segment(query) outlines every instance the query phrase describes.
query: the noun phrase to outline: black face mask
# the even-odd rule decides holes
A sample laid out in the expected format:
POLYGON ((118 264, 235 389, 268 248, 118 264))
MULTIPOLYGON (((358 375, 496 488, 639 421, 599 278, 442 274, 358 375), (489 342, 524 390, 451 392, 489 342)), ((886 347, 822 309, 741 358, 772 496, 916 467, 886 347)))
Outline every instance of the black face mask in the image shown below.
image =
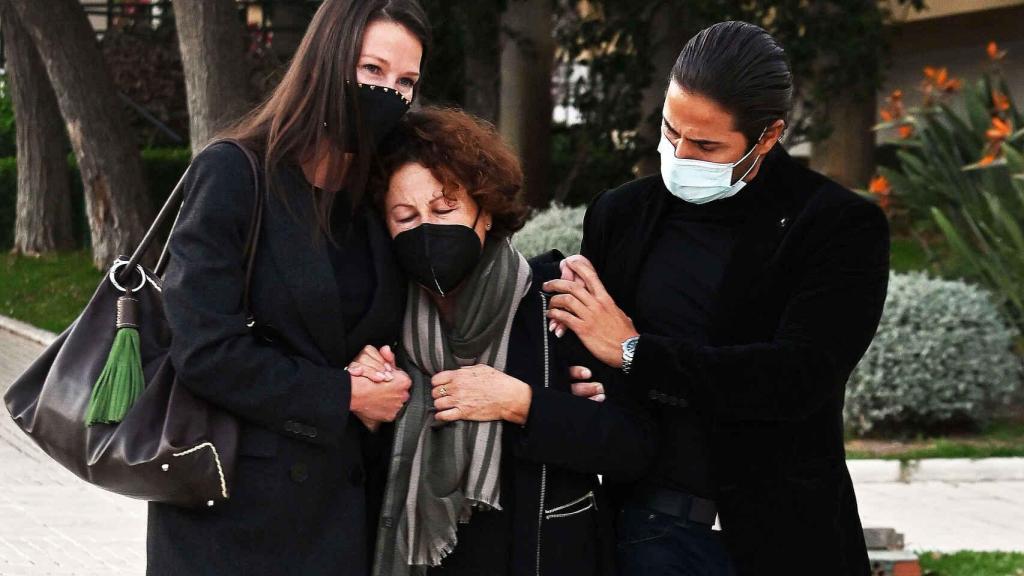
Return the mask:
MULTIPOLYGON (((396 90, 385 87, 359 83, 356 92, 359 103, 359 112, 368 133, 371 146, 376 149, 381 142, 398 124, 410 108, 411 103, 396 90)), ((358 137, 354 114, 354 108, 350 107, 345 150, 351 152, 358 152, 358 137)))
POLYGON ((397 235, 392 242, 400 264, 411 279, 431 291, 443 297, 457 287, 473 270, 481 257, 482 251, 480 239, 475 231, 476 219, 472 227, 461 225, 442 225, 425 223, 397 235))

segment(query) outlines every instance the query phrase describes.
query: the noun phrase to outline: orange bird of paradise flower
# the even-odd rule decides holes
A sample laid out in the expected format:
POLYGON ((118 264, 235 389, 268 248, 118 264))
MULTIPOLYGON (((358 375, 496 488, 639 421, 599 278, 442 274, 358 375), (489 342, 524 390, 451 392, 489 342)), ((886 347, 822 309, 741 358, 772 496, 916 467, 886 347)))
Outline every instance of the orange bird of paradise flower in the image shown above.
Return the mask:
POLYGON ((904 114, 904 110, 902 102, 903 95, 902 90, 897 89, 890 94, 886 99, 887 101, 887 105, 880 109, 880 116, 884 122, 889 122, 903 116, 904 114))
MULTIPOLYGON (((905 112, 902 100, 903 98, 903 91, 897 89, 890 94, 886 99, 888 104, 879 110, 880 118, 885 122, 891 122, 904 117, 905 112)), ((911 137, 914 133, 913 124, 905 123, 896 127, 900 138, 907 139, 911 137)))
POLYGON ((885 211, 888 212, 891 205, 891 186, 888 180, 883 175, 877 175, 870 181, 868 191, 872 194, 878 197, 880 207, 885 211))
POLYGON ((1009 121, 1005 121, 997 116, 993 116, 992 119, 991 126, 986 133, 987 138, 991 141, 1003 141, 1009 137, 1012 133, 1012 126, 1009 121))
POLYGON ((1005 121, 997 116, 993 116, 991 122, 990 128, 986 131, 986 137, 989 142, 985 155, 978 163, 983 166, 992 164, 999 156, 1003 142, 1012 134, 1013 130, 1012 125, 1009 121, 1005 121))
POLYGON ((927 66, 923 71, 925 78, 925 89, 927 93, 933 88, 945 93, 953 93, 959 91, 962 86, 962 80, 950 76, 946 67, 938 68, 927 66))
POLYGON ((991 61, 996 62, 1002 60, 1005 56, 1007 52, 1004 50, 1000 50, 996 42, 991 40, 987 45, 986 52, 988 56, 991 61))

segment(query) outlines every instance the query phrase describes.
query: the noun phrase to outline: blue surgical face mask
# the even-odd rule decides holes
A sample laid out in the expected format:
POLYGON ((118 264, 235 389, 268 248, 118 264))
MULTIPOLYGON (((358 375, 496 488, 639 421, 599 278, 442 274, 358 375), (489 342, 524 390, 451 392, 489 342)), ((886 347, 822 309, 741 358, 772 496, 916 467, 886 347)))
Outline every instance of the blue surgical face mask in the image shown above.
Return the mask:
POLYGON ((663 136, 658 148, 661 159, 661 172, 666 188, 675 196, 687 202, 701 204, 731 197, 738 193, 747 183, 743 180, 757 164, 757 157, 750 167, 734 184, 732 180, 733 170, 753 153, 767 129, 767 126, 751 150, 736 162, 724 164, 692 159, 680 159, 675 156, 675 148, 667 138, 663 136))

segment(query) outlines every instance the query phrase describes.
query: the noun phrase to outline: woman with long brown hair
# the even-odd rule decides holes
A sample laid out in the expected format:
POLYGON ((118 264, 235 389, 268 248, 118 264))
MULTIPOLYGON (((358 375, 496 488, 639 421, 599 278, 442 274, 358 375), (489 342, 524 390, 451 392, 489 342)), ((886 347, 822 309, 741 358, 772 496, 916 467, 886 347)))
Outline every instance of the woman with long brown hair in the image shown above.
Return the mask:
POLYGON ((430 36, 426 16, 415 0, 327 0, 319 8, 281 83, 269 98, 225 135, 240 141, 260 159, 264 212, 252 273, 249 316, 243 311, 244 247, 255 204, 253 174, 243 152, 228 143, 212 144, 195 158, 186 178, 185 202, 169 243, 170 261, 162 284, 168 320, 174 334, 170 354, 179 379, 197 395, 235 415, 242 423, 235 479, 228 502, 197 510, 150 503, 148 530, 148 575, 365 574, 376 509, 367 502, 363 446, 379 422, 392 421, 408 397, 409 377, 395 369, 390 347, 400 330, 406 285, 393 258, 388 233, 363 196, 377 142, 396 125, 415 97, 430 36), (372 345, 390 370, 371 374, 344 368, 359 352, 372 345))

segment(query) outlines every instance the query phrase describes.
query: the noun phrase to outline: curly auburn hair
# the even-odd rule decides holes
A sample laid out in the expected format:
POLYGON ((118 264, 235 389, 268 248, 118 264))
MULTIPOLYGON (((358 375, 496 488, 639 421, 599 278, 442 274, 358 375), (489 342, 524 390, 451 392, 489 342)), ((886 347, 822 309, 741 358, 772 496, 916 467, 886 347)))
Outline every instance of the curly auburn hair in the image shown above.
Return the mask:
POLYGON ((523 183, 523 174, 519 160, 513 151, 505 144, 492 124, 455 108, 424 107, 416 111, 410 111, 381 148, 377 171, 371 184, 377 205, 382 211, 391 176, 403 166, 412 163, 423 165, 442 185, 442 194, 450 201, 454 201, 459 190, 464 190, 481 208, 491 214, 493 221, 492 233, 502 236, 510 236, 522 228, 529 212, 519 193, 523 183))

